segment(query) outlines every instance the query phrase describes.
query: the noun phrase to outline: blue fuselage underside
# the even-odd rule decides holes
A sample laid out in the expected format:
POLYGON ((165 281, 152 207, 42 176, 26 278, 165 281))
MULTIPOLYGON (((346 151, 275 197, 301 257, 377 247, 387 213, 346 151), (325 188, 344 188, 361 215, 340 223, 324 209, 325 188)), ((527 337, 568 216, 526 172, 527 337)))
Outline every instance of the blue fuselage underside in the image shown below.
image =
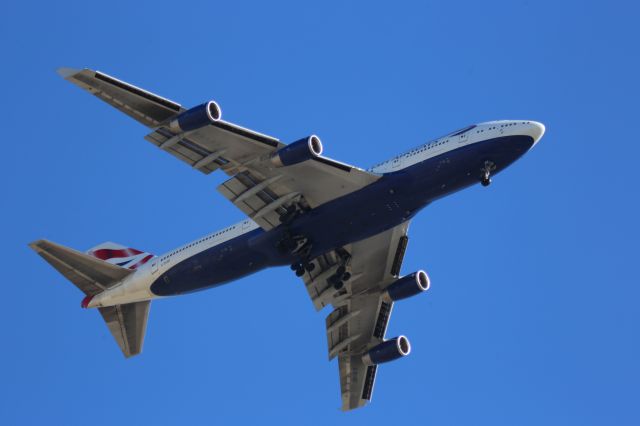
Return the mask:
MULTIPOLYGON (((378 181, 352 193, 326 203, 298 217, 288 228, 291 233, 306 236, 312 244, 312 258, 339 247, 370 237, 407 221, 432 201, 479 182, 480 171, 485 161, 489 160, 496 164, 495 175, 523 155, 533 144, 533 138, 526 136, 506 136, 472 144, 446 152, 401 170, 383 175, 378 181)), ((280 226, 267 232, 257 229, 205 250, 177 264, 158 277, 151 287, 153 293, 160 296, 176 295, 199 290, 227 283, 267 267, 291 264, 295 259, 288 255, 283 255, 275 246, 283 237, 284 227, 280 226)))

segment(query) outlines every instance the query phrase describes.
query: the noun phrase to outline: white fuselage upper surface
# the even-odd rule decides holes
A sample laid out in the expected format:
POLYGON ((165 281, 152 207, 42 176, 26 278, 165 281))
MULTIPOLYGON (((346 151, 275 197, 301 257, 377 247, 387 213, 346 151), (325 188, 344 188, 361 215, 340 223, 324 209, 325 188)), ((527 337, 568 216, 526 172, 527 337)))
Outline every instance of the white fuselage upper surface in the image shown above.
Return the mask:
POLYGON ((545 130, 544 125, 535 121, 525 120, 503 120, 480 123, 474 126, 470 126, 437 139, 428 142, 400 155, 376 165, 368 170, 379 174, 394 172, 413 165, 452 150, 476 143, 503 136, 522 135, 528 135, 534 138, 534 145, 541 138, 545 130))

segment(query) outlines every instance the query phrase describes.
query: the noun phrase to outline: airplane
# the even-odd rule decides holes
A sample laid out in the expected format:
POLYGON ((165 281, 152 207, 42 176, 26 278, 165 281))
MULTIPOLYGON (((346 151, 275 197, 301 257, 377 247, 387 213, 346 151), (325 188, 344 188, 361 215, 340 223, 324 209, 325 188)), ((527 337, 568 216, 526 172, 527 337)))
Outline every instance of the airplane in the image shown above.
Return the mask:
POLYGON ((126 358, 142 352, 151 300, 193 292, 225 284, 269 267, 288 266, 301 278, 316 310, 331 305, 332 309, 325 320, 329 360, 338 358, 342 404, 344 411, 364 406, 371 401, 378 365, 407 356, 412 348, 404 335, 388 339, 385 335, 394 303, 425 292, 430 286, 430 279, 423 269, 403 276, 400 272, 408 242, 409 222, 424 208, 437 199, 478 183, 488 187, 492 178, 537 144, 545 132, 544 124, 528 120, 508 120, 484 122, 462 128, 365 170, 321 155, 324 147, 315 134, 288 144, 270 136, 222 120, 220 106, 213 100, 186 110, 182 105, 95 70, 62 68, 57 72, 66 79, 151 129, 145 139, 205 175, 220 169, 230 177, 216 189, 249 218, 159 256, 109 241, 82 252, 45 240, 31 242, 30 247, 86 294, 81 303, 82 308, 97 308, 126 358))

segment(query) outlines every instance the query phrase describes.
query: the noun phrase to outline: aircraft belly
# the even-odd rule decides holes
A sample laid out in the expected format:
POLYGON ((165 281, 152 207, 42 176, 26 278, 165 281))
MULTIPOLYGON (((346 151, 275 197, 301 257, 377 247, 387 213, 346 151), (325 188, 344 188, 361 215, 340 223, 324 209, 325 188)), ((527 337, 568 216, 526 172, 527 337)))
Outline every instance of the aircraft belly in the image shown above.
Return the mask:
MULTIPOLYGON (((480 169, 485 160, 490 160, 496 164, 498 173, 526 152, 534 142, 529 136, 508 136, 463 146, 389 174, 358 191, 326 203, 300 216, 288 229, 290 233, 307 237, 312 244, 311 258, 331 250, 375 235, 408 220, 432 201, 479 182, 480 169)), ((220 285, 253 273, 268 266, 284 265, 295 260, 278 252, 276 244, 286 232, 282 225, 268 232, 258 229, 208 249, 182 261, 160 276, 151 286, 151 291, 157 295, 164 296, 180 294, 220 285)))
POLYGON ((264 253, 250 248, 248 243, 249 239, 264 231, 258 229, 203 251, 182 261, 160 276, 151 286, 151 290, 155 295, 166 296, 187 293, 223 284, 253 273, 268 266, 272 263, 264 253))

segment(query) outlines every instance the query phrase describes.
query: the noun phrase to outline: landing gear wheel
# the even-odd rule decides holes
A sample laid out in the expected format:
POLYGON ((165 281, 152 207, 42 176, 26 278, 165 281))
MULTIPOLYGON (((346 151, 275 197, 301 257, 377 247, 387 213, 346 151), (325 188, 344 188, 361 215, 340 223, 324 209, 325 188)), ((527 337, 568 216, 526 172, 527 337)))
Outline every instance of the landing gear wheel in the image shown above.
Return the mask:
POLYGON ((345 272, 342 276, 342 281, 348 281, 351 277, 351 273, 347 272, 345 272))
POLYGON ((340 290, 343 286, 344 284, 339 275, 332 275, 332 276, 328 278, 328 283, 333 286, 335 290, 340 290))
POLYGON ((296 270, 295 272, 297 277, 302 277, 305 273, 305 269, 302 267, 301 267, 297 269, 296 270))
POLYGON ((485 187, 489 186, 491 183, 491 172, 495 170, 496 170, 496 164, 491 161, 486 161, 485 160, 484 165, 481 170, 481 184, 485 187))
POLYGON ((304 265, 304 269, 309 272, 311 272, 315 269, 316 265, 314 263, 310 262, 309 262, 304 265))

